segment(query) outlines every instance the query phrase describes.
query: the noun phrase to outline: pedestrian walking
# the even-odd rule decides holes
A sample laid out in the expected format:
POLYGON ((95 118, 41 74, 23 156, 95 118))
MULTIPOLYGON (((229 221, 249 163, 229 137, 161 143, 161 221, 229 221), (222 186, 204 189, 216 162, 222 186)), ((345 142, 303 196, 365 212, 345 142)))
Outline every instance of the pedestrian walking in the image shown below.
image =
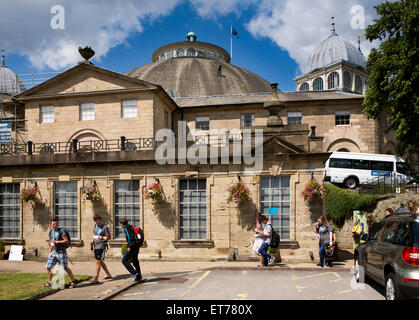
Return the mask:
MULTIPOLYGON (((320 243, 319 254, 320 260, 318 265, 317 266, 323 267, 324 266, 325 254, 325 250, 327 246, 333 246, 334 244, 334 229, 324 216, 321 216, 318 221, 317 226, 318 224, 319 236, 319 245, 320 243)), ((331 261, 329 261, 328 266, 330 267, 332 266, 331 261)))
POLYGON ((111 239, 110 231, 107 225, 101 223, 102 219, 100 215, 95 215, 93 219, 95 223, 93 230, 93 240, 90 242, 91 248, 94 252, 95 264, 96 268, 96 272, 95 276, 91 282, 93 284, 99 283, 99 276, 101 268, 105 271, 106 275, 103 280, 109 279, 113 279, 104 261, 105 257, 105 253, 108 246, 107 241, 111 239))
POLYGON ((125 267, 129 272, 131 274, 130 278, 134 278, 133 282, 142 280, 141 271, 138 258, 139 250, 140 246, 139 241, 132 225, 128 224, 128 220, 125 218, 121 218, 119 221, 122 228, 126 236, 127 248, 122 258, 122 262, 125 267), (130 260, 133 262, 131 266, 130 260))
POLYGON ((52 287, 52 269, 59 261, 60 266, 66 271, 70 278, 71 282, 69 288, 74 288, 79 281, 75 279, 71 270, 68 266, 68 258, 66 250, 69 240, 63 229, 58 227, 58 218, 55 217, 51 220, 50 225, 50 230, 48 235, 50 243, 48 259, 47 260, 46 266, 48 278, 48 283, 42 286, 47 287, 52 287))
POLYGON ((256 215, 256 221, 255 234, 253 240, 254 242, 252 250, 252 253, 257 255, 260 256, 259 252, 258 252, 261 245, 264 241, 263 242, 262 235, 258 232, 263 232, 265 226, 260 220, 261 214, 258 212, 256 215))
POLYGON ((266 216, 262 215, 260 218, 261 223, 266 225, 265 226, 263 231, 257 231, 257 234, 258 233, 262 236, 263 242, 260 247, 258 252, 260 256, 260 265, 263 266, 268 266, 268 265, 273 263, 275 258, 271 256, 267 251, 271 242, 271 238, 272 232, 273 229, 271 224, 266 216))

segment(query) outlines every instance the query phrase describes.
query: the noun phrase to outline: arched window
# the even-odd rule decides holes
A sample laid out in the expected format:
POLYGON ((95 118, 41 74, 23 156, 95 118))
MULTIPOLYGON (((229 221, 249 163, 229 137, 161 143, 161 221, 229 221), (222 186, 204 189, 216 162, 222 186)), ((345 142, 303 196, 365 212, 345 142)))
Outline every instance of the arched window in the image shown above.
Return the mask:
POLYGON ((356 75, 355 80, 355 92, 360 93, 362 93, 363 90, 362 85, 362 81, 360 76, 358 75, 356 75))
POLYGON ((195 57, 196 53, 195 49, 193 48, 189 48, 187 52, 187 56, 190 57, 195 57))
POLYGON ((183 57, 184 55, 184 49, 181 48, 177 50, 176 55, 178 57, 183 57))
POLYGON ((299 91, 309 91, 309 84, 306 82, 304 82, 304 83, 300 85, 300 87, 299 91))
POLYGON ((347 71, 345 71, 343 76, 344 86, 347 89, 352 90, 352 78, 349 72, 347 71))
POLYGON ((319 77, 315 79, 313 83, 313 90, 316 91, 322 91, 324 90, 323 83, 323 79, 320 77, 319 77))
POLYGON ((340 82, 339 81, 339 74, 336 72, 332 72, 328 77, 328 89, 333 89, 339 87, 340 82))

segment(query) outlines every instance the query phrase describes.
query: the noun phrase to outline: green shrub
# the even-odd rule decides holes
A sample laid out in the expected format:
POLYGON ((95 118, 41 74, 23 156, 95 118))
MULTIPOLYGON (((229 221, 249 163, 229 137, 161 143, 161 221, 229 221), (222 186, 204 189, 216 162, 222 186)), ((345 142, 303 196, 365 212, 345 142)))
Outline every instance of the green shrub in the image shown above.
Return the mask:
POLYGON ((0 239, 0 252, 5 252, 5 248, 4 245, 3 240, 0 239))
POLYGON ((334 185, 329 184, 325 186, 327 195, 325 199, 326 218, 339 227, 342 227, 346 219, 352 218, 354 210, 367 211, 372 212, 377 205, 378 199, 377 195, 363 194, 352 194, 334 185))

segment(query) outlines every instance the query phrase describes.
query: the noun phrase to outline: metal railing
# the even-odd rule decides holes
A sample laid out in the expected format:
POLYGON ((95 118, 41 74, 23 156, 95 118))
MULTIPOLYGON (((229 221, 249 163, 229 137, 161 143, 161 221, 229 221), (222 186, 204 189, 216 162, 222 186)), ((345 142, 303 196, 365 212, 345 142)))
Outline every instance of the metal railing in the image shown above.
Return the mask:
POLYGON ((392 172, 387 176, 379 176, 372 179, 361 185, 358 189, 359 193, 382 194, 387 194, 404 193, 408 191, 418 193, 418 186, 416 182, 409 181, 404 177, 396 173, 392 172))
POLYGON ((59 154, 83 152, 96 152, 119 151, 130 151, 151 149, 155 149, 155 142, 154 138, 140 138, 126 139, 123 135, 120 139, 100 140, 84 140, 80 141, 74 138, 71 142, 55 142, 35 143, 31 141, 24 143, 18 143, 0 144, 0 155, 22 155, 45 154, 59 154))

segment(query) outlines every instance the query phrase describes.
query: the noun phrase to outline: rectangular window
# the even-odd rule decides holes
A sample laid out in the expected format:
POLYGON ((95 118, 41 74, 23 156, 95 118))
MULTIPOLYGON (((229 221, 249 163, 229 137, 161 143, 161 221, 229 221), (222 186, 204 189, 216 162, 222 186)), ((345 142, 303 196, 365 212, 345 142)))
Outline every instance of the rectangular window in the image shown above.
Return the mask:
POLYGON ((17 183, 9 183, 7 184, 0 184, 0 238, 16 239, 20 239, 20 185, 17 183))
POLYGON ((348 159, 343 159, 331 158, 329 162, 329 167, 334 168, 352 168, 352 160, 348 159))
POLYGON ((288 112, 287 118, 287 122, 289 125, 292 124, 301 124, 302 122, 302 112, 288 112))
POLYGON ((41 123, 54 123, 54 107, 52 106, 42 106, 41 109, 41 118, 40 116, 41 123))
POLYGON ((125 118, 136 118, 137 116, 137 101, 135 100, 123 100, 122 103, 122 117, 125 118))
POLYGON ((241 114, 241 127, 253 127, 254 125, 255 118, 254 114, 241 114))
POLYGON ((383 161, 370 161, 370 170, 391 171, 392 173, 394 165, 393 162, 383 161))
POLYGON ((180 239, 207 239, 206 210, 206 179, 186 179, 180 181, 179 196, 179 235, 180 239))
POLYGON ((119 223, 119 218, 127 218, 129 223, 129 224, 138 226, 140 222, 140 199, 139 184, 139 180, 119 180, 114 182, 114 213, 115 239, 125 239, 125 234, 119 223))
POLYGON ((353 160, 353 169, 369 170, 370 166, 369 165, 369 160, 353 160))
POLYGON ((207 131, 209 130, 210 126, 209 124, 210 120, 208 116, 203 116, 205 117, 196 117, 196 130, 207 131))
POLYGON ((270 218, 273 227, 280 235, 281 239, 290 239, 290 176, 282 176, 278 177, 260 177, 260 196, 261 202, 260 206, 262 214, 270 218), (269 215, 269 208, 278 208, 278 214, 269 215))
POLYGON ((80 119, 81 121, 90 120, 94 120, 95 118, 95 112, 94 114, 95 105, 92 103, 88 103, 84 104, 81 104, 80 109, 80 119))
POLYGON ((55 215, 59 220, 59 227, 66 229, 69 233, 71 237, 77 239, 78 237, 78 195, 77 182, 56 182, 54 190, 54 211, 55 215))
POLYGON ((336 111, 335 118, 335 124, 336 126, 341 125, 350 125, 350 111, 336 111))

